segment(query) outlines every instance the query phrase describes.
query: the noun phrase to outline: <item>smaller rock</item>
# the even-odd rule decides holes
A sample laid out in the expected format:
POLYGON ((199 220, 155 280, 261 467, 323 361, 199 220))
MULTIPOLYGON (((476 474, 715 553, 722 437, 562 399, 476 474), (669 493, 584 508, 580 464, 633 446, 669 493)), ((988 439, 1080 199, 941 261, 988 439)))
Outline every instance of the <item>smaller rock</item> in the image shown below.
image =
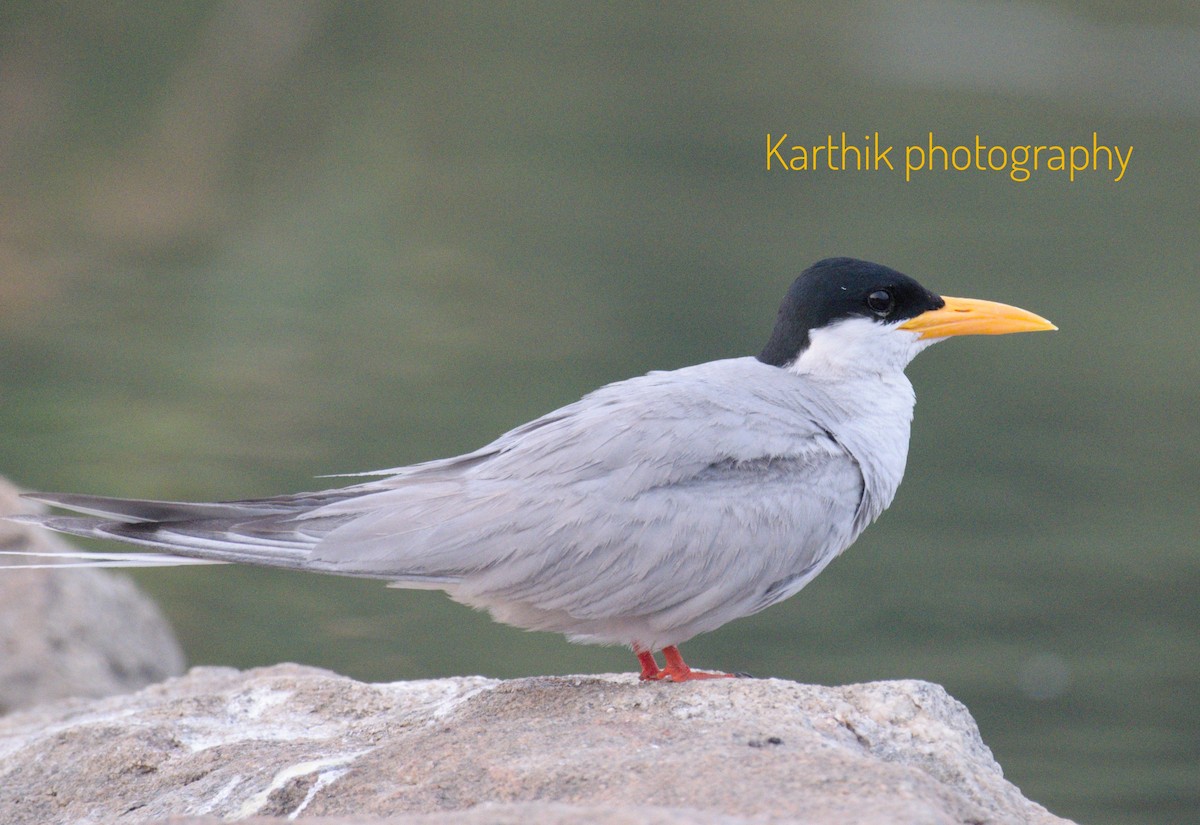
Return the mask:
MULTIPOLYGON (((159 608, 126 577, 95 569, 32 569, 0 571, 0 714, 65 697, 97 697, 129 692, 183 672, 185 661, 178 642, 159 608)), ((0 519, 0 549, 57 552, 75 549, 48 531, 0 519)), ((0 477, 0 516, 25 512, 41 512, 41 507, 19 496, 17 488, 0 477)), ((21 557, 0 556, 0 565, 10 564, 21 557)))

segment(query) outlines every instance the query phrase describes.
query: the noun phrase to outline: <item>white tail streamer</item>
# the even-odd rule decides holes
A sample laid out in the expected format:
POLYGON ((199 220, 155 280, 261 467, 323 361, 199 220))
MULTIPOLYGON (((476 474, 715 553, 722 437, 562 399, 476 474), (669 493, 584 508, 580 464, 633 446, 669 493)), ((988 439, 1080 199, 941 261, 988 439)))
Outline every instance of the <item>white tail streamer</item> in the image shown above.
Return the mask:
POLYGON ((1 556, 15 556, 37 559, 59 559, 63 561, 34 561, 11 564, 0 564, 0 572, 8 570, 34 569, 113 568, 119 567, 142 568, 173 566, 226 564, 222 561, 176 556, 166 554, 134 552, 123 553, 119 552, 106 553, 79 551, 20 551, 0 550, 1 556))

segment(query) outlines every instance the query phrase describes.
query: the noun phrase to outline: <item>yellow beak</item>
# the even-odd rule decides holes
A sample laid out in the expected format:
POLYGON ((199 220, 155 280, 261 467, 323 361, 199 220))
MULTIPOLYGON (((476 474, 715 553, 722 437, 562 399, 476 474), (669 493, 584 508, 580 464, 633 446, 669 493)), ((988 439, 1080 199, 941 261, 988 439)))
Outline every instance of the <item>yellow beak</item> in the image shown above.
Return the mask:
POLYGON ((939 309, 927 311, 900 325, 900 329, 919 332, 921 338, 936 338, 960 335, 984 334, 990 335, 1047 330, 1057 330, 1056 326, 1040 316, 1019 308, 995 302, 973 299, 956 298, 943 296, 946 305, 939 309))

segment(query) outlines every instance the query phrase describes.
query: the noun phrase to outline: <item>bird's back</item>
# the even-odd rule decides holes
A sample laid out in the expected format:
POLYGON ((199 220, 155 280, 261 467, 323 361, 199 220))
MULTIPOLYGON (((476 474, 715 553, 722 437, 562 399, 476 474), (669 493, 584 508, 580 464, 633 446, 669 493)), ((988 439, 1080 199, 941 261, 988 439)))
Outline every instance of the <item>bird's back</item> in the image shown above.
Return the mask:
POLYGON ((512 431, 474 454, 405 471, 384 482, 386 489, 319 508, 313 518, 346 518, 313 549, 312 563, 332 572, 387 576, 402 585, 442 587, 460 601, 490 609, 498 618, 520 626, 561 631, 585 640, 673 644, 792 595, 851 543, 870 518, 860 518, 876 485, 838 434, 845 414, 819 387, 749 357, 644 376, 604 387, 577 402, 512 431))
POLYGON ((912 402, 908 381, 876 381, 853 406, 821 383, 751 358, 738 358, 643 376, 605 386, 576 402, 512 430, 490 444, 466 455, 373 473, 378 478, 348 487, 258 500, 209 504, 115 500, 85 496, 48 496, 45 500, 95 515, 36 518, 63 532, 122 540, 192 557, 386 579, 401 587, 436 588, 520 627, 558 631, 583 641, 669 646, 793 595, 844 549, 888 505, 902 474, 912 402))

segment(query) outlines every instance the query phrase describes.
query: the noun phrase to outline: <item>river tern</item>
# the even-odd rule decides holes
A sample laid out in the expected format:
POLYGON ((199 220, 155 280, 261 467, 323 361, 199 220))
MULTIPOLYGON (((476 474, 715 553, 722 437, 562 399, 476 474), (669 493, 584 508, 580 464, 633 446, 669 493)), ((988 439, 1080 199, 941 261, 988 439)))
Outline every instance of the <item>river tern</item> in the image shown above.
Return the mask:
POLYGON ((158 553, 105 553, 89 566, 201 562, 233 562, 387 580, 393 587, 437 589, 518 628, 561 632, 576 642, 629 645, 639 659, 642 679, 679 681, 727 675, 689 669, 677 647, 686 640, 791 597, 812 580, 890 505, 905 469, 915 397, 903 370, 921 350, 950 336, 1054 330, 1054 324, 1025 310, 993 302, 939 296, 893 268, 850 258, 829 258, 808 267, 790 286, 767 344, 759 355, 714 361, 612 383, 461 456, 362 474, 368 480, 339 488, 260 499, 203 503, 115 499, 89 495, 36 493, 31 498, 84 515, 23 515, 15 518, 65 533, 142 545, 158 553))

